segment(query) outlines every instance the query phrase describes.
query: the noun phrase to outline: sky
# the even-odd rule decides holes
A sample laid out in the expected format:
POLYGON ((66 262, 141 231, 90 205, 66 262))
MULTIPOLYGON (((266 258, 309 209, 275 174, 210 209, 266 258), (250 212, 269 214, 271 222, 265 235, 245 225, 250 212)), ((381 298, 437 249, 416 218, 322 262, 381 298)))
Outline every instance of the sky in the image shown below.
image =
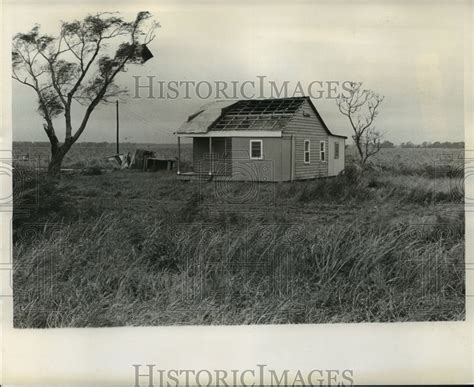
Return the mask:
MULTIPOLYGON (((382 1, 336 2, 261 2, 171 2, 153 1, 133 4, 115 2, 81 2, 80 10, 76 5, 53 2, 39 6, 33 2, 6 2, 7 28, 11 34, 28 31, 37 22, 43 31, 53 34, 58 33, 61 20, 70 21, 98 11, 119 11, 126 19, 132 19, 138 10, 149 10, 161 25, 154 41, 148 46, 155 57, 140 66, 129 65, 127 71, 118 75, 117 84, 130 88, 130 96, 120 103, 120 139, 127 142, 175 143, 177 138, 173 134, 187 117, 215 98, 214 81, 238 82, 257 81, 260 75, 280 86, 287 80, 291 92, 298 82, 305 87, 316 80, 317 90, 323 90, 321 97, 312 100, 333 133, 351 136, 351 128, 346 117, 341 115, 334 100, 327 91, 328 82, 357 81, 385 97, 375 126, 384 134, 384 138, 395 143, 433 141, 464 141, 464 58, 466 38, 472 39, 465 23, 471 5, 467 2, 382 1), (199 98, 193 87, 187 99, 182 88, 177 98, 158 98, 158 81, 168 85, 172 81, 208 81, 214 89, 211 98, 199 98), (136 76, 145 84, 148 76, 153 77, 155 98, 146 98, 148 92, 141 90, 142 98, 133 98, 136 76)), ((47 141, 42 126, 42 120, 36 111, 36 98, 32 90, 13 81, 12 89, 13 111, 13 141, 47 141)), ((115 106, 102 104, 93 114, 80 141, 115 141, 115 106)), ((57 134, 62 142, 64 136, 64 125, 61 117, 55 121, 57 134)), ((200 90, 201 97, 206 97, 207 87, 205 82, 200 90)), ((76 111, 74 123, 79 122, 81 111, 76 111)))

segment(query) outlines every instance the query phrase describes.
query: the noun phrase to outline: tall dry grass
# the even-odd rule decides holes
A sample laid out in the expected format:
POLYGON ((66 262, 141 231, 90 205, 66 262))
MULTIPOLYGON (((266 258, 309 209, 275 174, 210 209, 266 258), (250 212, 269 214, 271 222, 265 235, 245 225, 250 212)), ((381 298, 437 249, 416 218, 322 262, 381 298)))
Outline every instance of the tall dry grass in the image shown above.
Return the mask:
MULTIPOLYGON (((464 251, 463 182, 457 173, 445 173, 438 176, 424 172, 417 166, 408 174, 395 165, 392 169, 374 167, 360 178, 349 169, 346 174, 335 178, 287 183, 257 185, 258 203, 221 204, 216 184, 176 181, 172 174, 123 171, 94 176, 71 176, 58 182, 29 176, 27 170, 16 169, 14 227, 14 321, 16 327, 71 327, 137 325, 202 324, 320 323, 337 322, 456 320, 464 318, 464 251), (24 217, 24 209, 28 209, 29 217, 24 217)), ((244 195, 251 183, 233 183, 228 189, 237 197, 244 195)))
POLYGON ((90 222, 45 225, 33 240, 17 243, 15 247, 15 325, 19 327, 63 327, 177 324, 233 324, 451 320, 463 318, 464 306, 464 224, 459 216, 435 218, 423 224, 370 224, 362 222, 336 222, 330 225, 322 224, 291 225, 269 223, 249 224, 242 219, 226 226, 215 223, 200 224, 196 222, 171 224, 164 219, 144 219, 140 215, 105 214, 90 222))

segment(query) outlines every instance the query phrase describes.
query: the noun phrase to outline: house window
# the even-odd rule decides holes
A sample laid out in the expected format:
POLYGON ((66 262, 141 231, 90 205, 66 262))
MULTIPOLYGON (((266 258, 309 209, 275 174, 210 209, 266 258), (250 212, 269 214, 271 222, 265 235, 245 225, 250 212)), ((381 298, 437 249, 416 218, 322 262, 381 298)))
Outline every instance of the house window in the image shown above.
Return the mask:
POLYGON ((250 158, 253 159, 263 159, 263 145, 262 140, 250 140, 250 158))
POLYGON ((325 154, 325 141, 320 141, 320 160, 322 161, 326 161, 325 154))
POLYGON ((309 164, 310 162, 310 140, 304 140, 304 162, 305 164, 309 164))
POLYGON ((337 143, 334 143, 334 159, 339 159, 339 143, 335 142, 337 143))

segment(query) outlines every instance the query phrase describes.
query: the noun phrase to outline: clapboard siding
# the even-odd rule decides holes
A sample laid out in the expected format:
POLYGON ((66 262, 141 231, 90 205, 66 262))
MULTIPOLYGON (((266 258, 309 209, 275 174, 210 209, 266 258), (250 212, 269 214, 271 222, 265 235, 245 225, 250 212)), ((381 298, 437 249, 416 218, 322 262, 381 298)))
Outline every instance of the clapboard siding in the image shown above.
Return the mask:
POLYGON ((292 118, 283 131, 285 135, 293 135, 295 151, 294 157, 295 163, 294 167, 295 179, 304 179, 328 176, 328 135, 321 122, 314 112, 312 108, 306 100, 292 118), (304 140, 310 140, 310 164, 304 164, 304 140), (325 141, 325 151, 326 161, 320 161, 320 141, 325 141))
POLYGON ((275 137, 275 138, 240 137, 232 138, 232 175, 234 180, 265 181, 289 181, 291 176, 290 167, 291 169, 290 155, 291 139, 275 137), (250 158, 250 140, 262 140, 263 154, 262 159, 256 160, 250 158))

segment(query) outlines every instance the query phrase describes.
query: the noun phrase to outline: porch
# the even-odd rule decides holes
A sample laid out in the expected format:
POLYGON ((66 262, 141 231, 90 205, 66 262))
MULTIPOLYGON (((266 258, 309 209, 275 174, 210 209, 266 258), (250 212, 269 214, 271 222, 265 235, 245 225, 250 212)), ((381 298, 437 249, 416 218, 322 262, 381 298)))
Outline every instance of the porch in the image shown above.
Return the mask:
POLYGON ((177 175, 180 180, 206 180, 220 178, 227 180, 232 176, 232 139, 221 137, 193 137, 193 146, 192 171, 183 172, 181 169, 181 141, 178 135, 178 152, 177 175))

